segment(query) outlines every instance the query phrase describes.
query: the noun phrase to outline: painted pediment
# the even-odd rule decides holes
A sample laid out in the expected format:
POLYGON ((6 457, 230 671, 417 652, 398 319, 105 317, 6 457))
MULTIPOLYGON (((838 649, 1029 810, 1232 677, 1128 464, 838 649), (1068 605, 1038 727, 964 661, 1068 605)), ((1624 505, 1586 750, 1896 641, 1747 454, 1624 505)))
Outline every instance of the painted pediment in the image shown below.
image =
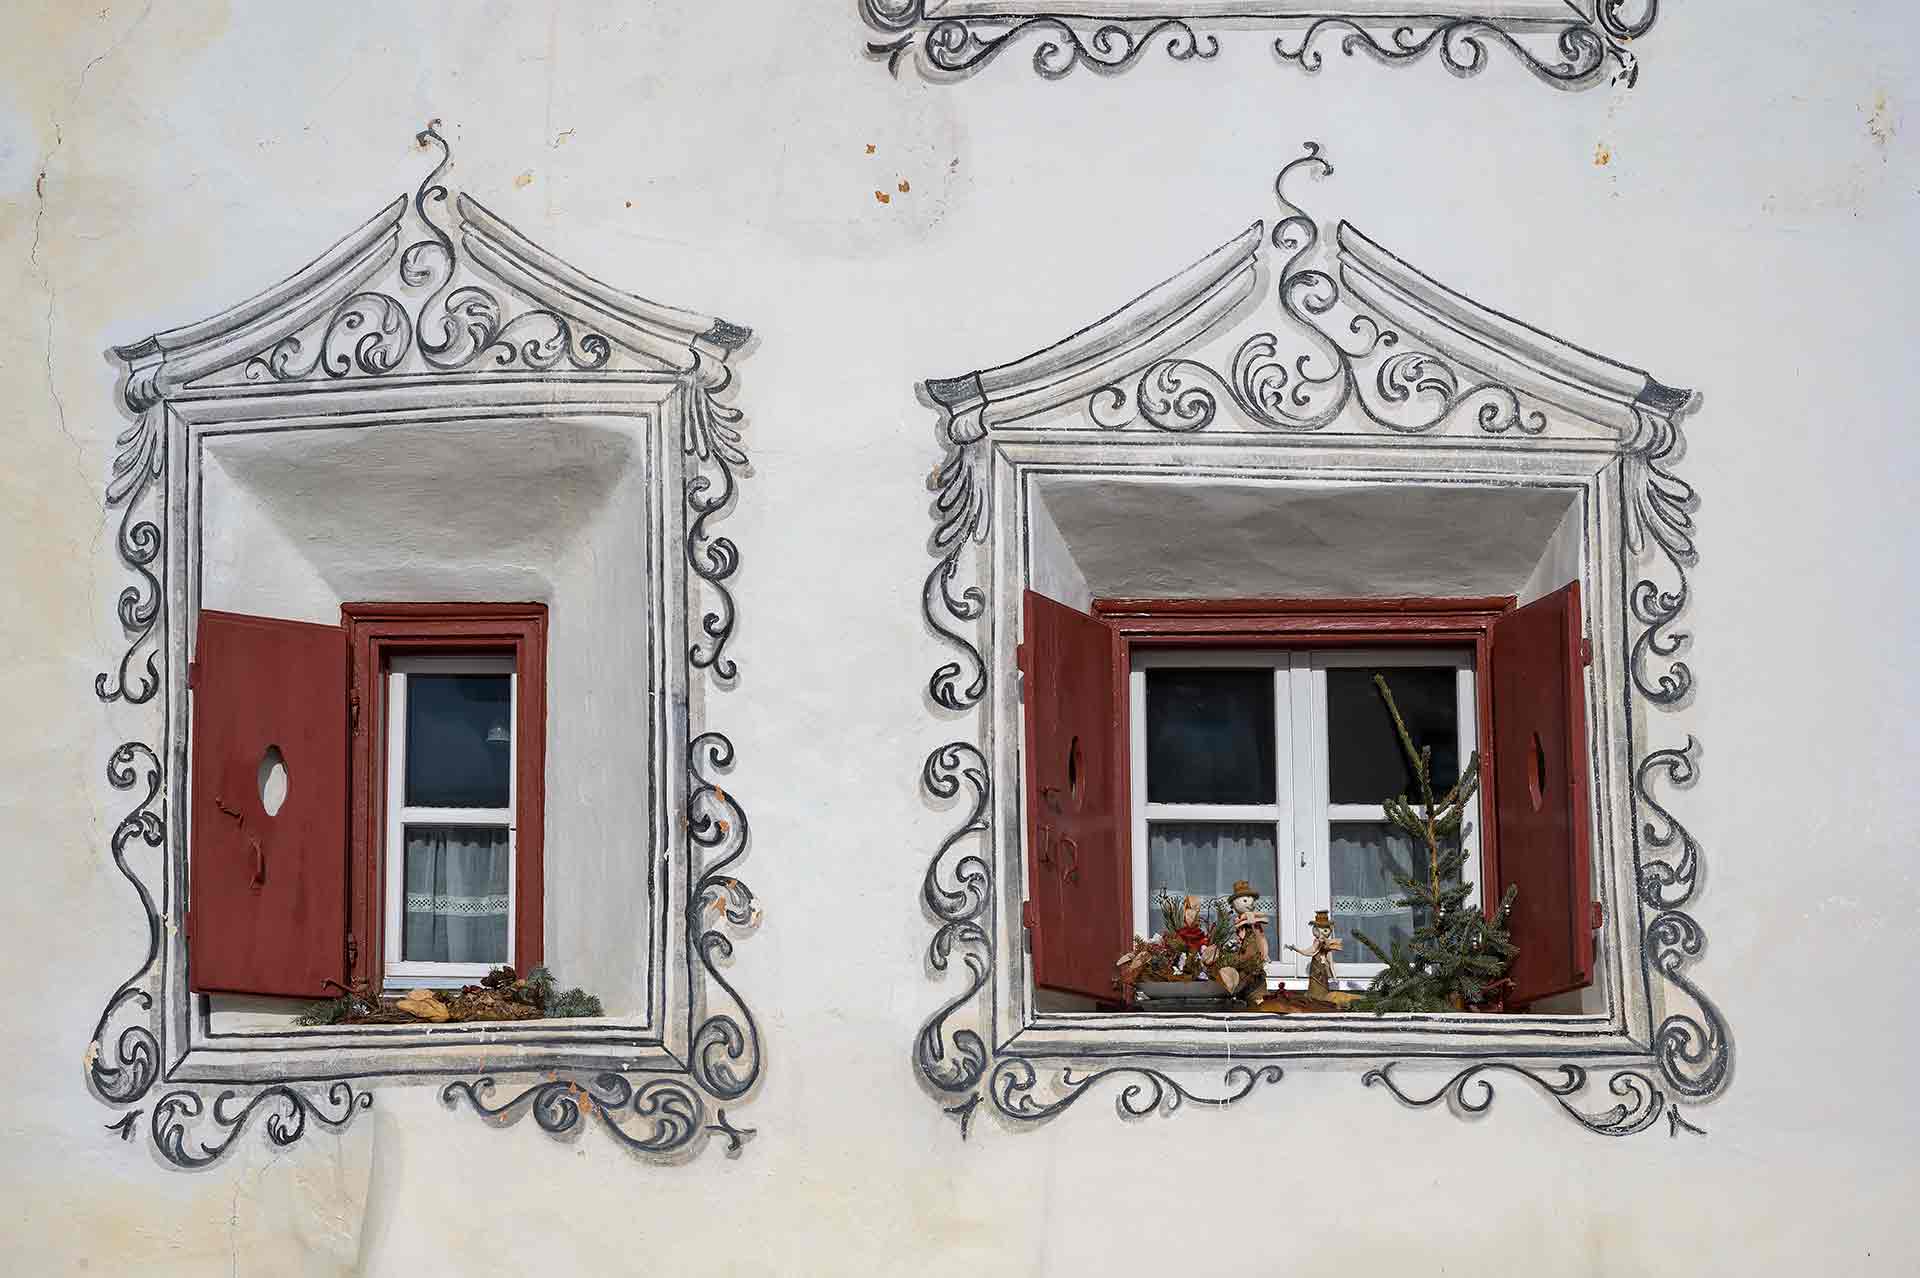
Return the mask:
POLYGON ((1332 172, 1313 143, 1284 168, 1276 185, 1282 211, 1270 230, 1259 220, 1190 266, 1067 339, 1004 365, 925 383, 929 396, 947 412, 949 441, 963 446, 998 428, 1274 435, 1364 433, 1462 438, 1612 439, 1623 447, 1651 425, 1667 425, 1691 404, 1694 393, 1664 384, 1645 371, 1538 329, 1439 283, 1343 220, 1329 235, 1287 193, 1300 176, 1332 172), (1277 282, 1258 302, 1265 275, 1277 282))
POLYGON ((129 370, 124 400, 137 413, 183 390, 347 383, 355 380, 523 374, 565 375, 616 372, 691 374, 705 388, 724 384, 726 359, 750 338, 750 330, 719 318, 659 303, 611 287, 544 250, 468 194, 451 191, 443 181, 451 155, 439 129, 429 125, 417 141, 440 152, 438 161, 410 198, 402 195, 295 274, 217 315, 114 349, 129 370))

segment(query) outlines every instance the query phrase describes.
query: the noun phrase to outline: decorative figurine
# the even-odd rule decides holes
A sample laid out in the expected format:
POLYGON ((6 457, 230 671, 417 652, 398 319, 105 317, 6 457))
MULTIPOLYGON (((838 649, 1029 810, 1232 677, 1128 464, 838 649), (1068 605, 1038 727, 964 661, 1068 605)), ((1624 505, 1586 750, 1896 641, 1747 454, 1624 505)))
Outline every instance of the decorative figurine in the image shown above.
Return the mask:
POLYGON ((1259 895, 1246 880, 1241 880, 1235 883, 1228 902, 1232 913, 1232 925, 1238 946, 1242 951, 1255 953, 1263 966, 1270 961, 1270 951, 1266 931, 1268 916, 1255 910, 1259 895))
POLYGON ((1333 955, 1344 948, 1343 942, 1334 937, 1332 924, 1328 910, 1322 909, 1316 912, 1311 924, 1313 943, 1311 950, 1290 945, 1286 948, 1309 959, 1308 970, 1309 983, 1307 993, 1310 998, 1327 1001, 1333 977, 1333 955))

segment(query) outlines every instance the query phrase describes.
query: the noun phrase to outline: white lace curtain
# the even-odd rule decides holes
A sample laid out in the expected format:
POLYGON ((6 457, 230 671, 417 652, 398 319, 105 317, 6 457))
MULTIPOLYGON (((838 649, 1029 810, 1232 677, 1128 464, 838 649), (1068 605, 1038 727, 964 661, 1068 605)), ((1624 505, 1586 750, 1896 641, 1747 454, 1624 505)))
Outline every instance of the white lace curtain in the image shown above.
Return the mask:
POLYGON ((408 826, 406 833, 405 906, 403 960, 416 961, 499 964, 508 962, 509 862, 506 830, 498 828, 443 826, 408 826))
POLYGON ((1409 839, 1384 824, 1337 822, 1331 826, 1329 844, 1329 879, 1332 899, 1330 912, 1336 937, 1346 943, 1337 956, 1339 962, 1377 962, 1378 958, 1355 938, 1355 929, 1363 930, 1371 940, 1390 952, 1394 938, 1410 938, 1415 922, 1413 910, 1397 903, 1405 894, 1393 874, 1411 875, 1415 847, 1409 839))
MULTIPOLYGON (((1275 917, 1276 846, 1271 825, 1253 823, 1155 822, 1149 824, 1148 876, 1149 924, 1157 932, 1161 926, 1159 904, 1163 891, 1177 900, 1189 893, 1200 898, 1203 910, 1210 914, 1214 902, 1226 900, 1237 880, 1247 880, 1261 894, 1256 909, 1275 917)), ((1270 943, 1276 933, 1269 928, 1270 943)))

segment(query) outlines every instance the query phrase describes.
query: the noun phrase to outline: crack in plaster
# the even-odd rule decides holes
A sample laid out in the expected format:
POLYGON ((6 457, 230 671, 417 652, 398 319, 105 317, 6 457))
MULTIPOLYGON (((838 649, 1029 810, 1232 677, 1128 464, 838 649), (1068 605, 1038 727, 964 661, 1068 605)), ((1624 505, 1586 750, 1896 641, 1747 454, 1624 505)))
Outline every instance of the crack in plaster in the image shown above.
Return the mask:
MULTIPOLYGON (((86 450, 71 429, 54 370, 55 330, 58 290, 49 267, 41 261, 40 255, 47 205, 46 178, 64 144, 64 132, 59 119, 53 119, 54 144, 42 158, 35 181, 36 209, 29 261, 40 277, 47 296, 44 315, 45 381, 55 407, 59 430, 74 449, 76 471, 84 485, 91 488, 84 463, 86 450)), ((119 51, 151 15, 154 0, 149 0, 138 17, 101 52, 92 58, 82 67, 63 113, 70 117, 83 96, 88 75, 96 66, 119 51)), ((97 529, 93 546, 97 550, 100 533, 97 529)))

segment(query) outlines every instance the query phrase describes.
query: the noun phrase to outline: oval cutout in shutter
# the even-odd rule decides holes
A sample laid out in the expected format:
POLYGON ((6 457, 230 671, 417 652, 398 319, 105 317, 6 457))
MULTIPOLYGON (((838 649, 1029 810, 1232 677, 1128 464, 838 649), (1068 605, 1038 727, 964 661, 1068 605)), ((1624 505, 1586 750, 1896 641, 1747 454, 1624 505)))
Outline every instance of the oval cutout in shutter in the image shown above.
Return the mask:
POLYGON ((1075 735, 1070 742, 1067 763, 1067 775, 1069 793, 1076 811, 1084 806, 1083 756, 1079 737, 1075 735))
POLYGON ((260 762, 257 772, 257 780, 262 808, 268 817, 275 817, 285 803, 290 783, 289 773, 282 754, 277 745, 269 745, 260 762))
POLYGON ((1528 769, 1528 777, 1530 800, 1534 811, 1539 811, 1544 803, 1546 791, 1546 773, 1547 763, 1542 741, 1536 730, 1531 737, 1531 750, 1528 769))

